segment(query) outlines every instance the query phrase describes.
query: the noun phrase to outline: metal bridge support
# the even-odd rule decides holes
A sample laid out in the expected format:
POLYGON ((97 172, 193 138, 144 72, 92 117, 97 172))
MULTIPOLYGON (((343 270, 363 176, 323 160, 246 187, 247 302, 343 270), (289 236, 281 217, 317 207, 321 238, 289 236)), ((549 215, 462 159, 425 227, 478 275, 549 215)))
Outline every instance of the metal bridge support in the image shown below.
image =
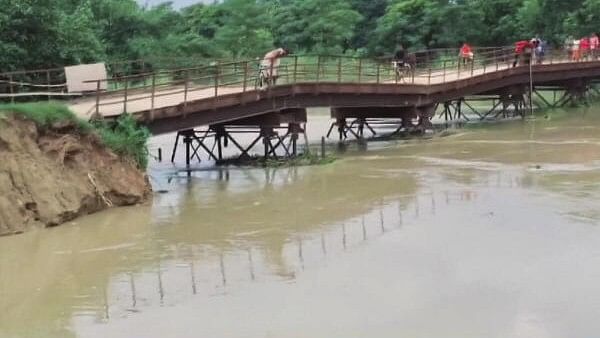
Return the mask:
MULTIPOLYGON (((332 123, 329 129, 327 134, 327 138, 329 138, 336 127, 339 137, 339 142, 347 139, 349 134, 354 137, 358 140, 363 140, 365 137, 365 128, 371 135, 376 137, 377 133, 371 125, 371 121, 366 118, 361 117, 353 119, 349 125, 346 118, 337 118, 335 122, 332 123)), ((373 123, 377 123, 375 120, 373 123)))
MULTIPOLYGON (((439 114, 438 118, 444 118, 445 122, 456 121, 460 121, 462 120, 468 122, 470 121, 470 119, 463 110, 463 104, 467 106, 468 105, 464 98, 460 98, 456 100, 447 101, 443 103, 443 109, 439 114)), ((471 107, 471 110, 478 115, 480 114, 471 107)))
POLYGON ((395 135, 401 133, 423 132, 428 129, 432 129, 431 119, 435 113, 436 104, 422 107, 407 106, 395 107, 335 107, 331 109, 331 117, 335 119, 327 134, 328 139, 336 127, 337 129, 340 141, 346 140, 349 136, 353 136, 357 140, 362 141, 368 136, 374 137, 395 135), (412 123, 417 119, 417 124, 412 123))
POLYGON ((214 155, 213 151, 207 148, 205 142, 206 138, 212 136, 208 130, 204 133, 193 129, 189 129, 187 130, 179 131, 177 134, 173 149, 171 158, 171 162, 174 164, 178 146, 180 141, 184 144, 185 148, 185 157, 186 167, 190 168, 191 162, 195 157, 200 163, 201 160, 199 152, 201 148, 208 152, 211 158, 215 160, 219 159, 214 155))
POLYGON ((429 130, 433 130, 433 125, 431 121, 434 116, 435 116, 435 112, 437 105, 431 103, 431 105, 420 107, 415 108, 416 114, 418 118, 418 122, 417 129, 420 132, 424 133, 429 130))
POLYGON ((597 90, 589 81, 579 80, 560 83, 559 85, 549 86, 540 86, 535 88, 534 93, 537 100, 550 109, 561 108, 568 105, 577 106, 582 104, 587 105, 589 104, 589 96, 597 90))
POLYGON ((589 84, 584 82, 580 82, 569 86, 566 89, 565 94, 568 98, 562 103, 561 107, 569 103, 573 106, 577 106, 582 104, 587 106, 589 103, 588 99, 588 95, 590 88, 589 84))
POLYGON ((287 110, 267 114, 262 116, 240 120, 223 124, 210 125, 205 129, 197 130, 191 129, 178 132, 176 138, 171 159, 174 163, 178 146, 181 141, 185 146, 186 165, 188 169, 194 159, 201 161, 201 155, 208 155, 207 160, 213 160, 218 164, 241 163, 256 159, 289 159, 298 155, 298 141, 300 133, 306 135, 302 124, 306 123, 306 110, 287 110), (252 135, 251 143, 245 144, 235 135, 252 135), (260 156, 253 156, 252 152, 260 142, 264 145, 260 156), (227 158, 223 152, 232 144, 234 149, 227 158))

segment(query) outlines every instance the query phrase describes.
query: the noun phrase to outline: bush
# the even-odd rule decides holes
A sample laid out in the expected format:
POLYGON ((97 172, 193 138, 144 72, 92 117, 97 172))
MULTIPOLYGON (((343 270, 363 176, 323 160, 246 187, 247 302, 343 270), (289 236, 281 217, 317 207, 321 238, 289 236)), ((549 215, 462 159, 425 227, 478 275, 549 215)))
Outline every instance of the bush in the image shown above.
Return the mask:
POLYGON ((104 123, 95 125, 105 145, 112 149, 116 153, 122 156, 128 156, 135 160, 140 168, 146 169, 148 162, 148 158, 147 141, 151 135, 147 128, 139 126, 134 118, 128 114, 122 114, 117 120, 115 124, 111 125, 104 123))
POLYGON ((151 134, 146 128, 138 125, 136 120, 130 115, 125 114, 119 117, 115 123, 98 122, 92 123, 83 120, 79 118, 66 106, 62 104, 54 102, 42 102, 44 103, 0 104, 0 113, 10 113, 20 115, 35 122, 39 126, 43 128, 49 128, 55 123, 67 121, 72 122, 76 125, 79 131, 85 134, 90 133, 96 133, 101 137, 103 144, 120 156, 132 158, 140 168, 146 169, 148 162, 147 142, 151 134))

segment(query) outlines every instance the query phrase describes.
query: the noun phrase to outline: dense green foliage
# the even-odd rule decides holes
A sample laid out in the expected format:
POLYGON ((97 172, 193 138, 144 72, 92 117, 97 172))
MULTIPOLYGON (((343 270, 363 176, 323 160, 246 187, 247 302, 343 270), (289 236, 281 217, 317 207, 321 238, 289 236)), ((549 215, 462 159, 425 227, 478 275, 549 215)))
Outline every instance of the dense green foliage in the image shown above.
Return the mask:
POLYGON ((40 102, 34 103, 4 104, 0 105, 0 115, 8 113, 11 114, 17 114, 35 122, 40 128, 52 128, 56 123, 71 122, 81 134, 95 133, 99 135, 105 145, 119 155, 133 159, 139 167, 145 169, 148 163, 148 159, 147 142, 150 136, 150 132, 145 128, 138 125, 134 118, 129 115, 123 115, 117 119, 116 123, 109 124, 102 122, 96 122, 92 123, 79 119, 69 108, 62 104, 53 102, 40 102))
POLYGON ((256 58, 273 47, 285 46, 297 53, 337 53, 379 55, 391 53, 399 41, 411 49, 438 47, 457 47, 461 41, 468 41, 473 45, 504 45, 538 34, 556 44, 569 35, 578 36, 600 30, 600 0, 222 0, 210 5, 199 4, 177 11, 169 3, 149 8, 140 6, 135 0, 0 0, 0 71, 51 67, 101 60, 106 61, 161 58, 184 56, 203 59, 256 58))
POLYGON ((105 145, 112 149, 116 153, 121 155, 130 157, 135 160, 139 167, 145 169, 148 164, 148 157, 147 142, 151 134, 145 127, 140 127, 131 115, 124 114, 116 120, 116 124, 112 125, 100 124, 95 125, 105 145))

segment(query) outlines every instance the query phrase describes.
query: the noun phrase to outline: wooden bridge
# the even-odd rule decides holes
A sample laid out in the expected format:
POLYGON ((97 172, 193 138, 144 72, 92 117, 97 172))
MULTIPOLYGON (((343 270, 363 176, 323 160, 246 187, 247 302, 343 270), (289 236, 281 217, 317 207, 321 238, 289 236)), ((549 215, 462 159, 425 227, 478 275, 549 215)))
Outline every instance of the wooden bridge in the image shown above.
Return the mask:
MULTIPOLYGON (((401 129, 417 125, 426 128, 437 111, 447 119, 469 119, 464 110, 468 109, 480 119, 506 114, 510 110, 515 114, 520 114, 531 105, 529 92, 550 106, 559 106, 583 98, 593 82, 600 77, 600 61, 591 58, 574 62, 568 59, 565 52, 559 51, 548 54, 541 64, 513 67, 513 48, 480 48, 475 50, 475 60, 464 65, 458 58, 458 50, 421 51, 412 71, 398 75, 389 60, 338 56, 292 56, 284 58, 277 70, 279 77, 276 85, 258 87, 259 60, 235 62, 221 62, 197 67, 139 72, 135 74, 94 80, 97 90, 70 101, 69 106, 82 118, 114 118, 125 112, 132 114, 155 134, 181 132, 187 143, 199 142, 191 151, 203 148, 215 159, 220 159, 221 139, 227 143, 230 138, 245 156, 249 150, 234 142, 226 130, 228 126, 255 126, 260 139, 274 137, 273 127, 287 126, 287 134, 276 139, 277 144, 285 144, 285 138, 291 134, 294 152, 297 135, 306 119, 305 109, 311 107, 330 107, 341 137, 350 133, 360 138, 368 119, 397 119, 401 129), (492 110, 478 112, 468 101, 476 97, 493 99, 492 110), (210 134, 217 139, 219 154, 215 154, 201 143, 210 134), (555 91, 553 101, 536 92, 541 88, 555 91), (195 128, 209 126, 201 138, 195 128)), ((265 141, 265 156, 276 153, 276 146, 265 141)), ((285 153, 292 152, 290 144, 285 153)), ((11 84, 11 93, 15 93, 11 84)))

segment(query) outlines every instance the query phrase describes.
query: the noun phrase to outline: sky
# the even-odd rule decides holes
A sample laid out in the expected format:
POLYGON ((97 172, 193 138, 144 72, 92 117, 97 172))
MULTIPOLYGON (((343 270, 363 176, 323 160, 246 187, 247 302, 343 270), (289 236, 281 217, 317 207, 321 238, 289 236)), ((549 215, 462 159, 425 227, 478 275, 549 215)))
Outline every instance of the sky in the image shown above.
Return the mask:
MULTIPOLYGON (((212 0, 171 0, 169 1, 173 3, 174 8, 179 8, 177 9, 184 7, 197 3, 211 3, 214 1, 212 0)), ((147 4, 151 6, 166 2, 169 0, 137 0, 141 5, 147 4)))

